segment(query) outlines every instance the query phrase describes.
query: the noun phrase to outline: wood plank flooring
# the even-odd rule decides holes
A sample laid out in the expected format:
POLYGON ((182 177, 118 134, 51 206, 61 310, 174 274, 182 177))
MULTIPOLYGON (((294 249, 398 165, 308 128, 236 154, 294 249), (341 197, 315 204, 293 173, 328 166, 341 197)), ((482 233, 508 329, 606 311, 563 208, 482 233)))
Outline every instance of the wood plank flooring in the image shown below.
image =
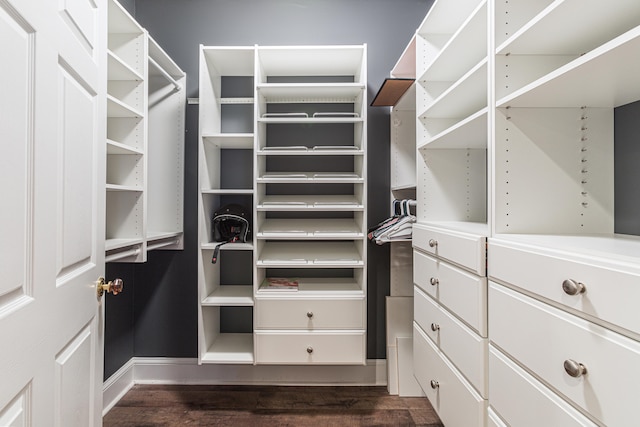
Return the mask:
POLYGON ((104 418, 104 427, 199 426, 312 426, 316 427, 335 426, 409 426, 442 427, 441 422, 426 398, 414 398, 389 395, 385 387, 356 387, 242 386, 184 386, 162 385, 135 385, 104 418))

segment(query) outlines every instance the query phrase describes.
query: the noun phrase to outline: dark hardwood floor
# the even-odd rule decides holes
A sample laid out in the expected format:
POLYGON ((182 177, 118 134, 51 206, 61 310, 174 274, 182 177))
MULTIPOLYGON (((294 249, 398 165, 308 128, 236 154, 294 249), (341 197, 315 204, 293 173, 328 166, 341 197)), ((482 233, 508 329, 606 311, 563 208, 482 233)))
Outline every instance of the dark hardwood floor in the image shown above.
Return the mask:
POLYGON ((104 418, 104 427, 191 426, 311 426, 317 427, 332 426, 407 426, 442 427, 441 422, 426 398, 409 398, 389 395, 385 387, 338 387, 332 386, 318 387, 282 386, 193 386, 135 385, 104 418))

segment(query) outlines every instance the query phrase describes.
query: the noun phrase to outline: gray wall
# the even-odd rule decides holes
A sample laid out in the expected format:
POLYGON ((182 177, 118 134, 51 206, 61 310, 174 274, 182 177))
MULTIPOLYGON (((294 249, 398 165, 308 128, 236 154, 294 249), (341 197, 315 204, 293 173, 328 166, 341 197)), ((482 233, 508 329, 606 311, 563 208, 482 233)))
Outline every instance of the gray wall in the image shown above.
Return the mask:
MULTIPOLYGON (((189 97, 198 97, 198 45, 289 45, 368 44, 368 96, 371 100, 424 17, 433 0, 129 0, 122 3, 187 74, 189 97)), ((128 292, 107 300, 105 340, 105 379, 133 356, 182 357, 197 357, 197 151, 198 109, 193 105, 187 107, 187 125, 185 157, 185 251, 151 252, 147 263, 133 266, 114 264, 107 266, 107 277, 123 277, 128 292)), ((368 222, 372 226, 389 215, 389 124, 388 109, 371 107, 368 112, 369 182, 368 222)), ((368 339, 367 358, 386 358, 384 297, 389 293, 389 246, 369 245, 368 339)))
POLYGON ((614 148, 615 170, 614 178, 615 186, 615 232, 622 234, 640 235, 640 184, 640 137, 640 128, 637 123, 640 118, 640 100, 615 109, 614 121, 615 125, 614 148))

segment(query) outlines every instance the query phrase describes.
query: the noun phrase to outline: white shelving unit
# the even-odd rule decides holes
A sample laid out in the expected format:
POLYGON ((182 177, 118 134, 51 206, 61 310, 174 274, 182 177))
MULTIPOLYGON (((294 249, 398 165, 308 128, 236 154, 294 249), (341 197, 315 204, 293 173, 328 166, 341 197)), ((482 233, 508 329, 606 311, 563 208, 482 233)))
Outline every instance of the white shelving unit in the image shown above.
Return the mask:
POLYGON ((616 383, 608 372, 610 360, 627 360, 631 367, 640 359, 640 328, 634 314, 640 275, 640 236, 616 234, 616 187, 629 178, 616 173, 616 134, 615 109, 640 100, 640 62, 636 53, 640 47, 640 4, 624 0, 608 2, 564 0, 514 2, 437 0, 417 33, 417 123, 419 223, 414 230, 414 279, 418 301, 414 317, 414 354, 432 365, 414 362, 415 375, 446 425, 624 425, 634 420, 632 397, 638 393, 639 369, 631 369, 625 376, 630 382, 616 383), (471 366, 457 348, 464 349, 483 365, 471 366), (447 337, 452 328, 459 332, 456 339, 447 337), (447 348, 446 339, 453 339, 458 345, 447 348), (458 296, 445 293, 456 286, 458 296))
POLYGON ((262 47, 258 45, 256 60, 256 152, 255 165, 256 187, 256 255, 255 288, 256 316, 254 323, 256 341, 256 363, 279 364, 364 364, 366 359, 366 211, 366 46, 262 47), (259 287, 265 278, 282 276, 298 279, 297 292, 264 290, 259 287), (273 307, 288 308, 299 313, 282 322, 273 320, 279 315, 273 307), (345 305, 351 313, 336 313, 333 307, 345 305), (336 321, 326 322, 332 316, 336 321))
POLYGON ((110 0, 108 8, 108 44, 107 147, 106 262, 145 262, 148 250, 164 248, 169 249, 181 249, 183 224, 182 208, 185 95, 184 87, 186 76, 117 1, 110 0))
POLYGON ((199 274, 200 292, 199 363, 338 364, 364 364, 366 357, 366 212, 366 47, 359 46, 268 47, 201 47, 200 78, 200 249, 199 274), (216 243, 212 241, 211 219, 216 208, 222 204, 239 201, 248 204, 253 211, 252 228, 253 242, 224 245, 218 263, 210 264, 216 243), (301 334, 299 321, 274 328, 271 320, 282 308, 300 310, 310 304, 315 308, 310 317, 304 311, 305 333, 301 334), (338 327, 310 320, 328 316, 331 306, 346 302, 359 313, 356 322, 348 315, 338 327), (234 269, 244 265, 253 275, 244 283, 225 283, 225 259, 233 253, 237 254, 234 269), (298 290, 283 292, 259 289, 265 277, 295 277, 299 283, 298 290), (224 323, 236 319, 246 327, 237 331, 224 323), (246 161, 232 169, 227 156, 246 161), (353 350, 329 353, 330 347, 345 347, 353 350), (315 342, 316 350, 308 352, 310 342, 315 342), (273 340, 280 357, 274 356, 273 340), (247 116, 238 119, 240 110, 247 116))
MULTIPOLYGON (((217 263, 211 261, 217 242, 213 241, 212 219, 216 209, 227 203, 239 203, 245 205, 251 212, 253 204, 253 154, 254 138, 253 121, 254 67, 255 47, 216 47, 200 46, 199 153, 199 321, 199 363, 213 363, 254 364, 252 329, 236 331, 232 325, 225 324, 225 310, 232 316, 243 316, 251 312, 254 304, 252 279, 254 242, 239 242, 222 246, 217 263), (240 181, 225 181, 223 167, 231 162, 224 156, 242 150, 244 160, 249 159, 249 164, 241 163, 234 166, 250 173, 244 173, 240 181), (229 106, 243 106, 244 121, 251 124, 245 128, 229 128, 228 119, 229 106), (235 268, 243 272, 240 281, 225 276, 224 268, 235 264, 235 268), (236 93, 228 88, 233 79, 242 79, 241 92, 236 93)), ((248 323, 253 322, 250 316, 248 323)))

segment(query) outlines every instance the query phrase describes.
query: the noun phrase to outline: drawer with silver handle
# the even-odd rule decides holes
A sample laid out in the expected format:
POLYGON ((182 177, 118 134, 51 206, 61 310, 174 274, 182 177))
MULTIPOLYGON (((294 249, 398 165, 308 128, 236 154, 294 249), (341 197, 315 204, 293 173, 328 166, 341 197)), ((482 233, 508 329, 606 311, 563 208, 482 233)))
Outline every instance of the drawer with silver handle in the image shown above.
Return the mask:
POLYGON ((482 397, 487 398, 487 392, 488 384, 486 375, 488 350, 488 340, 478 335, 452 315, 444 308, 418 288, 415 288, 414 299, 414 317, 415 321, 432 341, 460 371, 475 388, 482 397))
POLYGON ((449 426, 484 427, 487 407, 487 400, 483 399, 443 354, 435 346, 420 327, 414 321, 413 336, 413 347, 414 375, 444 425, 449 426))
POLYGON ((414 260, 413 264, 414 274, 414 283, 423 291, 438 301, 482 336, 487 337, 487 314, 486 309, 487 285, 486 278, 473 274, 419 251, 414 251, 414 260))
MULTIPOLYGON (((640 339, 640 318, 637 307, 640 300, 640 270, 638 266, 620 265, 606 265, 602 261, 544 248, 503 240, 489 239, 489 271, 492 278, 523 289, 590 316, 597 322, 601 320, 615 326, 625 329, 640 339)), ((619 332, 627 334, 624 330, 619 332)))
POLYGON ((491 343, 514 359, 517 363, 531 371, 545 383, 557 390, 575 404, 606 425, 624 425, 636 417, 637 404, 640 393, 640 342, 631 339, 501 285, 490 282, 489 293, 489 323, 491 343))
POLYGON ((486 237, 482 235, 478 235, 451 230, 443 229, 422 224, 414 224, 412 241, 414 248, 435 256, 439 258, 445 259, 461 267, 481 276, 486 276, 486 237))
POLYGON ((361 331, 349 331, 339 332, 335 331, 306 333, 302 332, 288 332, 256 331, 254 335, 256 348, 256 364, 317 364, 321 365, 334 364, 366 364, 366 346, 365 333, 361 331))
POLYGON ((256 328, 261 329, 364 329, 366 323, 364 296, 350 298, 324 298, 320 297, 306 298, 285 297, 281 298, 256 298, 254 313, 256 328))

